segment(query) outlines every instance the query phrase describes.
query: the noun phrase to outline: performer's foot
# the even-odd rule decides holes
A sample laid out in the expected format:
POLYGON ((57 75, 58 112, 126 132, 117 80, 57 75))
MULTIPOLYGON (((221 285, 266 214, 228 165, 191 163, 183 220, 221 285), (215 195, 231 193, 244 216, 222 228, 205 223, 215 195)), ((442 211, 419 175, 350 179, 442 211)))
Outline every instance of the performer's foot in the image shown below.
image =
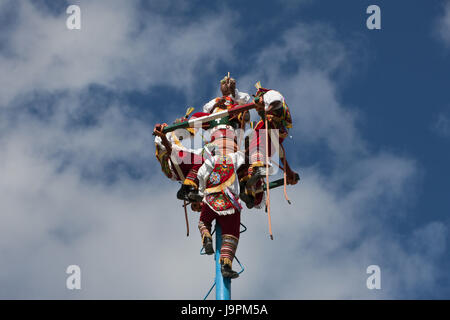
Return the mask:
POLYGON ((250 209, 254 207, 254 197, 249 195, 244 192, 243 192, 241 193, 240 194, 240 199, 245 202, 246 205, 248 209, 250 209))
POLYGON ((249 188, 255 184, 260 179, 266 176, 266 168, 264 167, 255 167, 253 170, 252 176, 250 178, 247 182, 246 186, 249 188))
POLYGON ((212 239, 211 237, 205 236, 203 242, 203 246, 207 255, 211 255, 214 254, 213 244, 212 239))
POLYGON ((238 277, 239 277, 239 275, 236 271, 232 270, 232 268, 227 264, 221 264, 221 268, 222 276, 225 278, 229 278, 234 279, 238 277))
POLYGON ((193 191, 189 192, 188 196, 189 200, 191 200, 193 202, 201 202, 203 201, 203 197, 199 194, 198 190, 193 191))
POLYGON ((192 192, 196 190, 194 186, 182 184, 180 188, 177 193, 177 199, 181 200, 185 200, 189 201, 188 195, 190 191, 191 192, 192 192))

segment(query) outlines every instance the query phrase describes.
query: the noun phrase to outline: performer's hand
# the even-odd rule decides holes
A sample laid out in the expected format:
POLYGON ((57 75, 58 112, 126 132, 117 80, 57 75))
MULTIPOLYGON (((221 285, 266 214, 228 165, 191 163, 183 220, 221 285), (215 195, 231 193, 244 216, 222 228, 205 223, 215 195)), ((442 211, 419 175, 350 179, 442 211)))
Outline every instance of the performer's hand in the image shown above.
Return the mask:
POLYGON ((293 171, 291 170, 287 170, 286 175, 287 184, 292 185, 293 185, 297 184, 298 180, 296 178, 297 174, 293 171))
POLYGON ((258 101, 259 102, 255 102, 255 109, 257 112, 264 111, 265 107, 264 101, 262 97, 260 97, 258 101))
POLYGON ((163 129, 168 126, 166 123, 162 123, 164 124, 156 124, 153 131, 155 135, 156 135, 162 138, 163 137, 165 137, 165 134, 163 133, 163 129))
POLYGON ((223 97, 222 97, 216 102, 215 106, 218 107, 224 106, 226 102, 226 99, 223 97))
POLYGON ((154 127, 153 132, 155 135, 160 136, 162 132, 162 125, 160 124, 156 124, 154 127))

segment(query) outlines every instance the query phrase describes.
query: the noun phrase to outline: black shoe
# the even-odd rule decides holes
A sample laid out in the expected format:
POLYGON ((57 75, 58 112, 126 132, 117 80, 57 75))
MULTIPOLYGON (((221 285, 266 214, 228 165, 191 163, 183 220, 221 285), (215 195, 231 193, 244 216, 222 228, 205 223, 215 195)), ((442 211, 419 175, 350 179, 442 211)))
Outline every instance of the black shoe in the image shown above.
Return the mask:
POLYGON ((189 192, 195 192, 196 190, 196 188, 190 185, 188 185, 182 184, 180 188, 177 193, 177 199, 181 200, 185 200, 189 201, 189 200, 188 196, 189 192))
POLYGON ((246 192, 242 192, 240 195, 240 199, 245 202, 246 205, 248 209, 250 209, 254 207, 254 197, 245 193, 246 192))
POLYGON ((236 271, 232 270, 232 268, 227 264, 222 264, 221 267, 221 272, 223 277, 225 278, 229 278, 234 279, 238 277, 239 277, 239 275, 236 271))
POLYGON ((215 253, 214 252, 212 238, 205 236, 203 242, 203 246, 207 255, 211 255, 215 253))
POLYGON ((188 197, 189 200, 193 202, 201 202, 203 201, 203 197, 198 193, 198 190, 193 191, 189 192, 188 197))

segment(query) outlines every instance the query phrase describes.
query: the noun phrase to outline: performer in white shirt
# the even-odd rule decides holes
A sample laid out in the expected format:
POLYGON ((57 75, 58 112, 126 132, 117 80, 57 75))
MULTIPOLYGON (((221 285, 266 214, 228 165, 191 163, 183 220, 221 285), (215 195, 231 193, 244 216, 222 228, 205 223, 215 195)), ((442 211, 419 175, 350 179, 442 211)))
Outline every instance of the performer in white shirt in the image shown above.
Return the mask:
POLYGON ((240 92, 236 87, 236 80, 228 75, 228 76, 224 77, 220 82, 220 89, 223 96, 211 100, 203 106, 203 112, 210 113, 214 113, 218 103, 222 102, 229 105, 243 105, 251 102, 251 97, 248 93, 240 92), (227 101, 221 101, 227 97, 228 97, 227 101))
POLYGON ((238 151, 234 131, 225 129, 221 129, 214 132, 212 139, 212 144, 216 146, 214 154, 204 154, 205 161, 198 171, 199 189, 199 195, 203 202, 202 209, 199 221, 199 228, 202 239, 202 243, 207 254, 213 254, 214 252, 212 245, 211 226, 213 219, 221 226, 222 232, 222 245, 220 249, 220 258, 222 275, 225 277, 234 278, 238 277, 238 273, 232 270, 232 262, 234 258, 239 239, 240 215, 242 208, 239 199, 239 180, 236 172, 245 161, 245 156, 242 151, 238 151))

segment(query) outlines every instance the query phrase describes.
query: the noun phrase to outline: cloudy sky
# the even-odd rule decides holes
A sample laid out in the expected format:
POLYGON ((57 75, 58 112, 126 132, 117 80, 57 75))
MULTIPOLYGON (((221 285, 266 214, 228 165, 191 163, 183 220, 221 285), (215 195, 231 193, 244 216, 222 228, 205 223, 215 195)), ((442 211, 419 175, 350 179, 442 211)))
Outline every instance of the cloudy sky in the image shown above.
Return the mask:
POLYGON ((237 79, 239 89, 253 94, 255 81, 284 93, 295 122, 286 146, 291 165, 303 177, 301 182, 287 191, 294 203, 289 207, 278 190, 271 193, 274 241, 269 240, 266 214, 261 210, 244 210, 242 220, 249 230, 242 235, 237 254, 246 270, 232 285, 233 299, 383 299, 450 298, 448 271, 450 163, 450 94, 448 77, 450 48, 450 1, 375 1, 381 8, 382 30, 366 29, 366 9, 373 1, 290 0, 268 1, 189 1, 56 1, 0 0, 0 299, 29 299, 202 299, 214 280, 212 257, 200 256, 200 238, 196 231, 198 213, 190 213, 191 236, 186 238, 183 211, 175 196, 179 185, 164 178, 155 159, 151 131, 156 122, 169 122, 182 115, 187 106, 200 107, 218 94, 218 81, 229 71, 237 79), (81 266, 82 290, 66 290, 66 267, 73 264, 81 266), (72 3, 81 7, 81 30, 66 29, 66 8, 72 3), (378 265, 381 270, 381 290, 367 290, 367 266, 378 265))

